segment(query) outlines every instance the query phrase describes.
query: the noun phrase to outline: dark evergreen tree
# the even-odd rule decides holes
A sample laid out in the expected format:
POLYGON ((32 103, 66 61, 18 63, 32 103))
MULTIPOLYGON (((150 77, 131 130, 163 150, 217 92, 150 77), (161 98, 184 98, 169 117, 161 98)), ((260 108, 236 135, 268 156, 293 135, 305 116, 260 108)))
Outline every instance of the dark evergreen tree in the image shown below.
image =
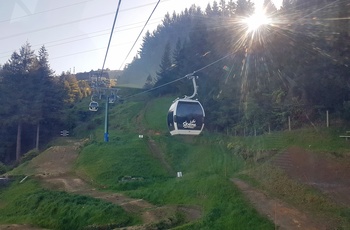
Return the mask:
POLYGON ((154 85, 152 76, 149 74, 147 77, 146 82, 143 88, 146 89, 151 89, 153 86, 154 85))
POLYGON ((36 70, 37 65, 37 61, 33 51, 29 43, 26 43, 20 48, 19 53, 15 52, 12 55, 10 59, 3 67, 3 74, 4 94, 12 99, 6 101, 7 113, 5 119, 11 124, 17 123, 16 161, 21 157, 22 142, 21 140, 22 136, 22 125, 27 122, 28 123, 36 122, 38 118, 34 115, 37 111, 37 104, 32 101, 35 94, 35 89, 31 87, 31 78, 36 70))
POLYGON ((162 95, 170 93, 174 93, 175 89, 176 89, 174 86, 170 85, 165 85, 175 80, 175 76, 172 73, 172 67, 173 69, 170 53, 171 55, 171 50, 170 43, 167 43, 164 50, 163 56, 161 61, 160 68, 159 72, 157 72, 157 79, 155 84, 154 87, 158 87, 163 86, 155 91, 158 95, 162 95))

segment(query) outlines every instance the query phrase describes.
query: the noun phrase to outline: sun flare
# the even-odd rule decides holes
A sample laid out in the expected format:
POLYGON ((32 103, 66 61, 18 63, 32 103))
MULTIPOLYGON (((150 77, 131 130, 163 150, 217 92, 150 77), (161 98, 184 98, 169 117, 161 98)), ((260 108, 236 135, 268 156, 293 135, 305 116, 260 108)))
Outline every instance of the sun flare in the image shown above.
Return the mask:
POLYGON ((254 14, 243 20, 243 22, 247 25, 248 31, 249 32, 253 32, 259 29, 261 26, 270 24, 271 23, 271 19, 266 15, 264 10, 262 9, 256 9, 254 14))

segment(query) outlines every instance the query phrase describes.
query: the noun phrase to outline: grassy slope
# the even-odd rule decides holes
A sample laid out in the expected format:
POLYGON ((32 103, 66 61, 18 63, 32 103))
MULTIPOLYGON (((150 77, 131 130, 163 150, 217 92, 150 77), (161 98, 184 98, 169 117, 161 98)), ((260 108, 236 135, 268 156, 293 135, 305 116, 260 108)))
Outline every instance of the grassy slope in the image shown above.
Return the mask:
POLYGON ((0 223, 9 224, 13 223, 20 224, 28 224, 44 228, 55 229, 81 229, 87 226, 98 225, 121 227, 137 223, 136 219, 130 216, 123 210, 119 207, 97 199, 83 196, 69 194, 64 192, 52 191, 42 189, 36 181, 32 179, 28 179, 21 184, 17 178, 8 188, 0 190, 0 223))
MULTIPOLYGON (((201 221, 177 228, 186 229, 229 229, 233 226, 237 229, 271 229, 275 226, 265 218, 261 217, 243 197, 241 193, 228 179, 250 166, 254 168, 247 175, 263 173, 265 169, 258 164, 248 164, 238 155, 236 150, 248 150, 252 152, 271 150, 281 151, 291 145, 296 145, 322 151, 335 151, 340 154, 344 154, 349 146, 340 139, 336 130, 303 130, 277 133, 255 137, 240 138, 236 137, 223 137, 206 132, 200 137, 172 137, 168 134, 166 126, 166 114, 173 98, 167 97, 149 101, 145 98, 111 106, 109 127, 110 143, 103 143, 103 137, 104 109, 102 104, 99 111, 90 115, 92 119, 80 125, 74 132, 78 137, 94 137, 93 141, 83 149, 76 165, 76 170, 79 174, 91 179, 98 185, 117 191, 123 191, 131 196, 146 199, 156 204, 189 204, 201 207, 204 215, 201 221), (161 163, 153 157, 149 150, 146 137, 142 139, 137 138, 143 126, 161 135, 151 136, 165 154, 166 159, 175 171, 182 171, 184 176, 180 178, 170 175, 161 163), (138 177, 137 181, 121 181, 124 176, 138 177), (230 151, 226 148, 230 142, 234 148, 230 151)), ((18 201, 22 202, 22 195, 26 196, 30 192, 38 192, 39 196, 49 200, 52 195, 33 185, 35 189, 21 190, 18 185, 14 185, 8 189, 0 190, 0 216, 5 207, 11 209, 18 209, 18 201), (15 190, 18 191, 18 196, 14 196, 10 199, 6 198, 15 190)), ((27 223, 36 223, 34 219, 22 215, 14 219, 0 217, 0 222, 27 223)), ((81 198, 67 194, 57 193, 59 197, 65 197, 61 203, 68 200, 71 208, 82 208, 73 200, 81 198)), ((73 219, 78 218, 81 213, 64 212, 66 216, 73 219)), ((46 224, 40 226, 54 226, 49 224, 52 219, 48 218, 46 224)), ((83 222, 82 227, 91 223, 83 222)), ((256 181, 257 186, 262 186, 256 181)), ((303 196, 303 191, 298 197, 303 196)), ((347 213, 348 209, 341 212, 347 213)), ((126 219, 131 222, 135 220, 126 219)), ((111 222, 116 223, 116 219, 111 222)))
MULTIPOLYGON (((120 106, 119 110, 124 111, 115 116, 111 115, 110 127, 117 127, 110 131, 112 141, 108 143, 97 142, 85 148, 79 158, 77 165, 77 170, 96 181, 101 185, 116 190, 123 190, 131 196, 145 199, 159 205, 174 204, 186 204, 200 206, 204 215, 202 221, 181 227, 191 229, 195 228, 210 229, 230 229, 233 225, 238 229, 251 229, 255 227, 262 229, 273 229, 273 224, 258 214, 246 201, 241 194, 229 180, 229 176, 241 168, 244 164, 242 160, 229 154, 225 147, 214 143, 220 138, 210 136, 196 137, 172 137, 167 133, 166 122, 166 114, 173 98, 160 98, 149 102, 145 111, 131 109, 127 103, 120 106), (144 114, 144 126, 153 131, 160 134, 152 137, 162 149, 167 160, 175 171, 182 171, 184 176, 180 178, 168 174, 162 164, 153 158, 147 146, 147 138, 138 139, 140 117, 144 114), (121 182, 120 179, 125 176, 143 177, 143 179, 133 182, 121 182)), ((139 107, 137 103, 144 105, 146 100, 137 102, 132 106, 139 107)), ((111 114, 118 113, 113 110, 111 114)))
POLYGON ((233 138, 229 141, 233 154, 246 151, 250 154, 251 158, 247 160, 248 164, 244 171, 237 175, 242 179, 246 180, 275 197, 283 200, 302 210, 312 213, 318 218, 327 220, 332 225, 336 225, 341 229, 350 229, 350 208, 337 204, 319 191, 310 186, 305 185, 291 179, 281 170, 270 164, 271 158, 261 154, 263 152, 270 152, 279 154, 289 147, 294 146, 298 146, 333 158, 344 159, 345 156, 349 157, 349 152, 350 144, 339 136, 346 131, 336 128, 310 128, 297 130, 278 132, 255 137, 237 138, 233 138), (262 161, 258 163, 260 157, 265 157, 262 161))

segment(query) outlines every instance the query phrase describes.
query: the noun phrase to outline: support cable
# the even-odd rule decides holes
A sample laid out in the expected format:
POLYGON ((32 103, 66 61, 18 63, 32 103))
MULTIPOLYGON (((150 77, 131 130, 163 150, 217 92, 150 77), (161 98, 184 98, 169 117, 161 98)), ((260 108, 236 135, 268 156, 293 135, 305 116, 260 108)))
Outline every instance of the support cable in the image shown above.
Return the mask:
POLYGON ((110 45, 112 38, 115 25, 119 10, 121 4, 121 0, 119 0, 118 6, 115 14, 113 25, 111 31, 109 40, 105 56, 102 67, 100 75, 102 77, 103 72, 105 64, 107 58, 110 45))
POLYGON ((138 36, 133 45, 129 51, 126 57, 119 68, 120 69, 122 68, 127 59, 134 48, 138 40, 142 34, 149 21, 156 9, 160 2, 160 0, 158 0, 158 1, 150 15, 142 29, 138 36))
POLYGON ((123 99, 126 99, 140 95, 147 93, 160 88, 164 87, 168 85, 176 82, 181 80, 185 78, 189 78, 198 72, 199 72, 221 61, 224 59, 228 58, 230 56, 235 55, 235 53, 230 53, 216 60, 205 66, 198 69, 193 72, 182 77, 164 84, 145 91, 128 96, 123 99))

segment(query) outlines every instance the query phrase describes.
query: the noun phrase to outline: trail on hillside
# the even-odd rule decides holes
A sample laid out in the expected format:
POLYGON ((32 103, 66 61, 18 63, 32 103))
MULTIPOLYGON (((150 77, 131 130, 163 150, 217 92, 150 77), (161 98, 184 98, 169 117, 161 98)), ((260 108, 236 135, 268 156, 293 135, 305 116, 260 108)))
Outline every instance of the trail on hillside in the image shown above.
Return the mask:
MULTIPOLYGON (((106 191, 102 191, 92 186, 74 173, 73 168, 74 163, 78 156, 80 147, 84 144, 86 140, 76 141, 68 139, 67 140, 69 144, 64 146, 55 146, 48 149, 28 163, 24 173, 39 178, 43 186, 50 189, 59 190, 92 197, 110 202, 119 205, 127 212, 139 215, 142 219, 144 226, 134 226, 130 229, 143 229, 147 228, 147 225, 158 223, 162 221, 166 221, 174 217, 177 212, 183 213, 187 222, 201 218, 201 213, 198 208, 189 206, 164 206, 162 207, 156 206, 142 199, 134 199, 119 193, 115 193, 106 191)), ((23 229, 20 225, 16 226, 12 224, 9 229, 23 229)))
POLYGON ((282 201, 275 198, 269 197, 259 190, 251 186, 245 182, 236 178, 231 180, 243 193, 248 199, 257 211, 264 216, 267 216, 275 225, 278 229, 285 230, 303 229, 314 230, 318 230, 327 229, 327 227, 315 221, 309 216, 303 212, 293 207, 282 201))
POLYGON ((324 154, 312 152, 298 147, 291 147, 286 151, 275 159, 273 163, 286 172, 289 177, 303 183, 311 186, 317 189, 330 198, 341 205, 350 206, 350 158, 347 156, 336 156, 324 153, 324 154))
MULTIPOLYGON (((341 157, 328 154, 315 153, 298 147, 291 147, 277 157, 272 161, 272 165, 276 166, 284 171, 288 177, 301 183, 311 186, 320 191, 325 195, 342 206, 350 207, 350 162, 349 157, 343 156, 341 157)), ((299 210, 280 200, 270 197, 259 190, 251 186, 247 183, 238 179, 231 179, 235 184, 243 193, 258 211, 258 212, 272 220, 279 229, 329 229, 336 226, 330 220, 317 218, 317 221, 313 216, 306 214, 304 210, 299 210)))
MULTIPOLYGON (((159 135, 159 133, 153 130, 147 130, 143 124, 144 120, 144 114, 145 110, 144 110, 137 116, 136 120, 138 131, 141 134, 145 134, 147 137, 147 143, 151 153, 153 157, 157 159, 158 161, 168 173, 170 175, 175 175, 175 171, 174 170, 166 160, 165 155, 161 149, 156 143, 152 137, 152 136, 159 135)), ((149 102, 146 106, 146 110, 149 106, 149 102)))

